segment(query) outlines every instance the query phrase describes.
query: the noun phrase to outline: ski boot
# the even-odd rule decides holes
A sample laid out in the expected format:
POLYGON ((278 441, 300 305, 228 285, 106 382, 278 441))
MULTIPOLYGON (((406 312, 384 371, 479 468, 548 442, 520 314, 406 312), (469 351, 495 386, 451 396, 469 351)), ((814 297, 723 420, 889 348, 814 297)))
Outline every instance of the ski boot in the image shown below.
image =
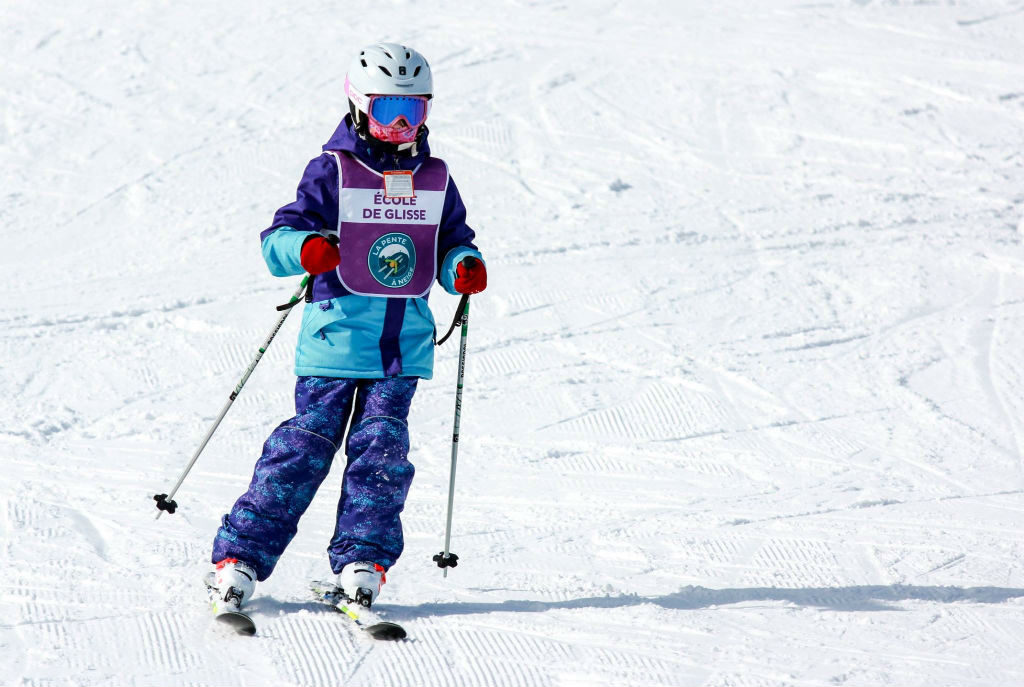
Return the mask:
POLYGON ((381 587, 386 581, 386 571, 384 567, 378 564, 370 562, 356 562, 347 564, 337 576, 336 584, 351 601, 369 609, 379 594, 381 587))
POLYGON ((207 574, 205 581, 213 610, 217 614, 225 612, 238 612, 243 603, 252 597, 256 583, 256 573, 251 567, 233 558, 226 558, 215 564, 215 569, 207 574))

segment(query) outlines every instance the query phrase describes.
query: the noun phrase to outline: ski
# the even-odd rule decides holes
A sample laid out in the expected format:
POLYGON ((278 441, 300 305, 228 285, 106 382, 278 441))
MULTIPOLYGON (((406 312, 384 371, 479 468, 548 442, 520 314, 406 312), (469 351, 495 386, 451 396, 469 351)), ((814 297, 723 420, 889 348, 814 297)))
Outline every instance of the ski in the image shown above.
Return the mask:
POLYGON ((309 585, 316 600, 329 606, 353 621, 355 625, 375 640, 390 641, 405 639, 407 635, 406 630, 400 625, 396 623, 382 620, 371 610, 357 605, 345 594, 341 588, 330 582, 314 581, 309 585))

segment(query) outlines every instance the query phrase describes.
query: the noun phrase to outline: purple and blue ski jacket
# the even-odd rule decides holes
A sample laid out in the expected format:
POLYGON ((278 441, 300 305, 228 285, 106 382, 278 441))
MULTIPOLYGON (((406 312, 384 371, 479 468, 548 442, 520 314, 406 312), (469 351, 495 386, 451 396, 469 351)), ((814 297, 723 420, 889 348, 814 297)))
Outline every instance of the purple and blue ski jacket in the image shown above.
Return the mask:
MULTIPOLYGON (((355 378, 381 378, 397 376, 432 377, 435 322, 427 304, 427 297, 382 297, 353 294, 344 287, 336 271, 316 276, 312 303, 306 305, 297 344, 295 375, 355 378)), ((272 225, 261 233, 262 253, 272 275, 283 277, 304 274, 300 261, 301 246, 311 235, 333 233, 339 225, 339 184, 338 161, 328 151, 346 152, 378 174, 388 170, 415 170, 430 156, 427 141, 423 140, 416 156, 396 156, 370 148, 355 132, 347 115, 323 149, 323 153, 309 162, 298 187, 296 200, 277 210, 272 225)), ((437 238, 436 278, 445 290, 454 295, 455 266, 468 255, 483 260, 473 241, 475 234, 466 223, 466 210, 453 180, 448 176, 437 238)), ((338 248, 345 254, 344 242, 338 248)))

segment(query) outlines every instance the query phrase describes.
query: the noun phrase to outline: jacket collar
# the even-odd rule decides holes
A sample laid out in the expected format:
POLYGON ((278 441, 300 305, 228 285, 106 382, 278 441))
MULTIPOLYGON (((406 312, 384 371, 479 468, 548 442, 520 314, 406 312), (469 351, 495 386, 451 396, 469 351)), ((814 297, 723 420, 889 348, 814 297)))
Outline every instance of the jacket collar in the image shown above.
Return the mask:
POLYGON ((350 115, 346 115, 340 123, 329 140, 321 149, 325 150, 346 151, 353 154, 366 164, 379 172, 392 169, 414 169, 424 162, 430 155, 427 136, 422 137, 422 141, 418 144, 415 155, 401 154, 393 154, 371 146, 368 142, 360 138, 355 131, 350 115))

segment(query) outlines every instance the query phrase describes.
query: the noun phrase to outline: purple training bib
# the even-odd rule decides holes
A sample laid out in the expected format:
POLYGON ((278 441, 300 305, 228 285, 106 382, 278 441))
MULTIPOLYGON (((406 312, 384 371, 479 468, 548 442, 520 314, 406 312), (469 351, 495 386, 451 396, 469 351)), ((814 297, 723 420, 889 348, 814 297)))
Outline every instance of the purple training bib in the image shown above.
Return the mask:
POLYGON ((411 198, 389 198, 385 196, 383 174, 370 168, 344 151, 328 151, 336 160, 339 173, 339 216, 338 229, 340 261, 337 272, 342 285, 351 293, 368 296, 412 298, 425 296, 429 292, 437 272, 437 241, 448 181, 448 171, 444 162, 437 158, 429 158, 413 171, 415 196, 411 198))

